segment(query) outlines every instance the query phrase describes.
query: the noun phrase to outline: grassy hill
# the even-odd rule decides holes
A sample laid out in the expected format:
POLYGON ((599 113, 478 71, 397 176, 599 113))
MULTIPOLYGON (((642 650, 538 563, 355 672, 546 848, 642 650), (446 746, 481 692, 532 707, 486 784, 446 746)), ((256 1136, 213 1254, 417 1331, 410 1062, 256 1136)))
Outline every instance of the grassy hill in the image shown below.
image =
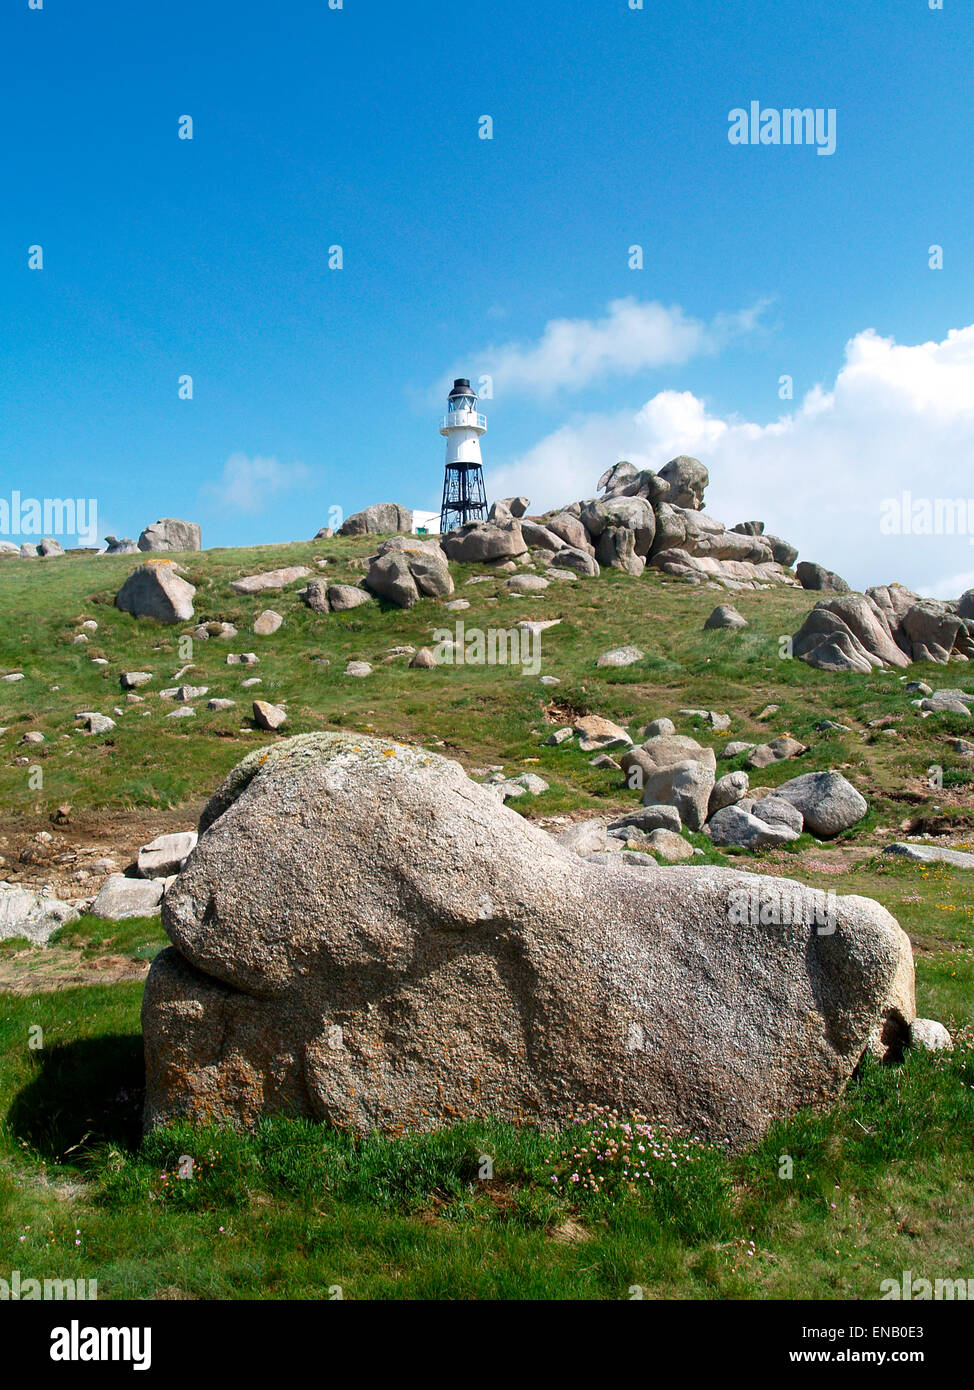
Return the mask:
MULTIPOLYGON (((831 1115, 798 1115, 748 1156, 707 1155, 659 1173, 652 1200, 635 1201, 621 1185, 597 1199, 552 1191, 573 1143, 503 1126, 465 1127, 412 1139, 362 1142, 281 1120, 249 1138, 164 1132, 138 1146, 140 969, 165 940, 156 921, 110 925, 83 917, 43 953, 11 941, 0 947, 0 1262, 23 1273, 97 1276, 102 1296, 317 1296, 339 1284, 347 1297, 626 1297, 632 1284, 654 1297, 876 1297, 879 1280, 907 1268, 948 1278, 967 1274, 972 1222, 960 1196, 972 1176, 969 1137, 973 1074, 969 1036, 974 965, 974 873, 882 859, 882 846, 908 832, 942 834, 955 848, 974 840, 974 763, 953 749, 971 721, 945 713, 919 718, 897 672, 833 676, 780 656, 780 638, 797 630, 815 597, 790 588, 726 595, 648 574, 553 582, 544 593, 515 599, 489 568, 452 566, 461 613, 427 599, 408 612, 382 605, 316 616, 289 589, 240 598, 228 581, 262 570, 301 563, 335 582, 357 582, 375 541, 362 538, 182 555, 199 619, 236 623, 238 637, 181 645, 194 623, 167 627, 118 612, 112 600, 136 558, 73 556, 33 563, 0 558, 0 672, 23 671, 25 679, 0 686, 0 876, 55 882, 92 846, 125 854, 158 829, 193 825, 199 802, 249 749, 292 733, 342 727, 423 743, 475 770, 537 771, 551 789, 509 804, 542 824, 636 808, 638 795, 572 744, 545 747, 547 733, 580 713, 600 713, 635 730, 661 715, 719 751, 730 738, 759 742, 788 731, 810 751, 751 776, 752 785, 774 786, 800 772, 837 767, 869 800, 867 819, 825 847, 805 835, 787 849, 744 856, 746 867, 881 900, 915 943, 919 1014, 938 1018, 960 1036, 952 1057, 913 1056, 898 1070, 867 1066, 831 1115), (413 670, 395 647, 431 645, 435 628, 507 628, 522 620, 561 620, 541 635, 541 670, 469 665, 413 670), (181 683, 209 687, 193 718, 175 719, 159 690, 181 683), (286 705, 289 720, 280 735, 256 731, 250 716, 253 696, 286 705), (743 632, 703 632, 706 615, 731 600, 749 622, 743 632), (600 652, 632 642, 646 657, 624 669, 596 667, 600 652), (107 713, 117 724, 107 735, 83 736, 74 725, 80 710, 107 713), (128 669, 152 672, 141 703, 126 703, 118 677, 128 669), (718 734, 678 710, 693 707, 729 714, 731 728, 718 734), (283 614, 283 627, 267 638, 252 634, 253 619, 266 607, 283 614), (200 1159, 191 1182, 172 1176, 183 1152, 200 1159), (53 836, 46 858, 23 854, 39 830, 53 836), (257 667, 227 666, 227 652, 257 652, 257 667), (365 679, 344 674, 351 659, 373 664, 365 679), (479 1155, 493 1155, 495 1178, 479 1179, 479 1155), (100 624, 86 644, 73 641, 87 618, 100 624), (207 712, 211 697, 237 700, 231 711, 207 712), (848 725, 848 732, 816 732, 823 718, 848 725), (794 1178, 778 1178, 780 1156, 794 1159, 794 1178), (43 1049, 28 1046, 33 1026, 43 1027, 43 1049), (942 768, 942 790, 930 786, 931 767, 942 768), (23 745, 32 729, 46 741, 23 745)), ((974 689, 965 667, 915 665, 907 678, 974 689)), ((710 862, 743 863, 691 835, 710 862)), ((718 762, 718 775, 744 765, 741 757, 718 762)))

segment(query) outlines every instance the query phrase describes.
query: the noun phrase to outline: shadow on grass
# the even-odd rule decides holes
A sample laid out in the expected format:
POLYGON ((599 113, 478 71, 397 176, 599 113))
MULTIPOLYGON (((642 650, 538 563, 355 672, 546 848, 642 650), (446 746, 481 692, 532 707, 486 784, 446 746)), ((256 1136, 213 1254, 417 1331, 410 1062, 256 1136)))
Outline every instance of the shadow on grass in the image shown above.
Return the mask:
POLYGON ((34 1078, 15 1096, 6 1119, 12 1133, 50 1161, 83 1162, 85 1153, 106 1142, 134 1151, 141 1140, 141 1117, 144 1094, 143 1038, 137 1034, 116 1034, 67 1044, 36 1054, 37 1066, 34 1078))

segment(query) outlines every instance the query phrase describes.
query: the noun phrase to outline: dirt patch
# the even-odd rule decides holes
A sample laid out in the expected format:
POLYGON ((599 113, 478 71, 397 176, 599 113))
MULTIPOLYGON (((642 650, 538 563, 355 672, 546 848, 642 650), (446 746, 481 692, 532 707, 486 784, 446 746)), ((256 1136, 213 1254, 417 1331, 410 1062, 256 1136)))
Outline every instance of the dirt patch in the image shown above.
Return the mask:
POLYGON ((145 980, 150 963, 112 954, 85 959, 81 951, 53 947, 45 949, 34 947, 0 957, 0 991, 22 996, 82 986, 114 984, 145 980))

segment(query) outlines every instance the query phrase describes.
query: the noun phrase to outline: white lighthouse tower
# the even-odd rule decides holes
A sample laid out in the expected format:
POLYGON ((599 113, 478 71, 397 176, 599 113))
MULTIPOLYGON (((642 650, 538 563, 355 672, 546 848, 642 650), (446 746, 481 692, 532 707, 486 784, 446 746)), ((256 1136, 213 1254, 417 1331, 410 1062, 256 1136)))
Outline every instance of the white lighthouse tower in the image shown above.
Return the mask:
POLYGON ((483 477, 480 439, 486 430, 486 417, 477 411, 478 398, 468 379, 456 379, 448 398, 448 414, 441 419, 440 434, 446 437, 446 453, 445 474, 440 523, 442 534, 473 519, 485 519, 487 509, 486 496, 483 477))

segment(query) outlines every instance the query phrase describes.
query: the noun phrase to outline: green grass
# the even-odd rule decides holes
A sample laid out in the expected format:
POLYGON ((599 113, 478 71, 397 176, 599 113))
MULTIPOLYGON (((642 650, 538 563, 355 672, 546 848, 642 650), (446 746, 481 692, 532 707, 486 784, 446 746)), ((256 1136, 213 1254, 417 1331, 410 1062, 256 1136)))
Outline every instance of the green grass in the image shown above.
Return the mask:
POLYGON ((831 1113, 805 1112, 776 1127, 756 1150, 736 1156, 704 1149, 695 1164, 656 1167, 654 1186, 633 1194, 621 1181, 601 1193, 552 1190, 585 1130, 553 1135, 500 1123, 468 1122, 430 1135, 362 1139, 302 1121, 275 1118, 250 1135, 172 1125, 139 1144, 140 1056, 137 985, 8 999, 0 1007, 0 1086, 13 1100, 0 1129, 0 1267, 19 1268, 22 1277, 97 1277, 100 1297, 324 1297, 334 1284, 357 1298, 624 1298, 633 1284, 658 1297, 875 1297, 881 1280, 909 1267, 949 1277, 966 1276, 974 1218, 964 1195, 974 1174, 969 1136, 974 1113, 974 1050, 963 1040, 952 1056, 915 1055, 896 1070, 868 1063, 831 1113), (42 1025, 45 1050, 27 1048, 28 1029, 42 1025), (492 1178, 481 1179, 484 1155, 492 1159, 492 1178))
MULTIPOLYGON (((407 613, 381 606, 317 617, 289 590, 239 599, 228 586, 238 574, 300 562, 338 582, 358 580, 368 538, 185 555, 199 619, 236 622, 238 638, 194 644, 185 681, 240 701, 234 711, 169 722, 158 693, 188 659, 179 642, 193 627, 136 623, 111 604, 135 557, 0 563, 0 608, 19 617, 0 631, 0 669, 24 669, 27 679, 0 687, 0 800, 7 828, 48 828, 55 807, 69 801, 73 827, 101 809, 183 808, 185 818, 247 750, 277 738, 250 728, 251 695, 288 702, 287 733, 342 727, 424 743, 474 769, 495 764, 544 776, 551 790, 510 804, 528 817, 619 813, 639 804, 619 774, 595 769, 573 743, 548 749, 544 737, 570 713, 598 712, 633 728, 664 715, 718 750, 732 737, 759 743, 787 730, 811 749, 806 756, 751 775, 752 784, 772 787, 802 771, 837 766, 870 800, 869 816, 826 850, 806 836, 784 851, 740 856, 715 850, 703 836, 689 835, 707 862, 739 865, 882 901, 912 936, 920 1014, 941 1019, 960 1039, 952 1056, 912 1055, 897 1069, 865 1063, 835 1108, 791 1117, 748 1154, 704 1153, 635 1193, 617 1181, 595 1194, 557 1184, 580 1136, 473 1122, 426 1135, 361 1139, 298 1121, 275 1118, 250 1135, 172 1127, 141 1140, 140 982, 0 994, 0 1271, 18 1268, 22 1276, 98 1278, 100 1297, 327 1297, 336 1284, 354 1298, 625 1298, 636 1284, 651 1298, 871 1298, 903 1269, 944 1278, 970 1275, 973 1068, 970 1035, 974 974, 974 873, 885 859, 878 852, 908 822, 974 840, 974 766, 952 749, 965 721, 945 714, 920 720, 894 671, 836 677, 778 657, 779 637, 796 631, 815 597, 786 589, 732 596, 750 626, 741 633, 703 632, 703 621, 722 595, 648 575, 638 581, 612 572, 519 601, 506 596, 501 575, 467 588, 471 568, 452 567, 463 613, 428 599, 407 613), (542 673, 559 677, 553 688, 513 668, 463 666, 418 672, 383 658, 395 645, 430 643, 436 626, 498 627, 549 616, 563 621, 542 635, 542 673), (598 653, 634 641, 647 657, 623 671, 595 667, 598 653), (125 706, 117 678, 127 668, 153 672, 143 704, 125 706), (76 710, 110 712, 118 728, 88 739, 73 731, 76 710), (685 706, 729 713, 732 728, 718 734, 676 713, 685 706), (268 606, 286 617, 278 634, 256 638, 250 624, 268 606), (257 671, 225 665, 227 651, 259 653, 257 671), (47 739, 19 764, 25 730, 40 729, 47 739), (343 675, 350 658, 374 663, 365 681, 343 675), (71 641, 87 617, 101 625, 86 646, 71 641), (849 732, 816 732, 824 717, 850 725, 849 732), (943 768, 943 790, 929 786, 930 766, 943 768), (263 680, 250 694, 239 683, 252 673, 263 680), (492 1159, 493 1178, 481 1180, 482 1155, 492 1159), (192 1177, 177 1176, 185 1155, 193 1158, 192 1177), (768 702, 781 706, 771 719, 757 719, 768 702)), ((46 958, 149 960, 165 942, 157 918, 111 925, 86 916, 60 930, 46 958)), ((972 688, 972 676, 919 664, 909 677, 972 688)), ((0 964, 27 960, 23 941, 0 944, 0 964)), ((742 757, 718 763, 719 774, 745 765, 742 757)))

